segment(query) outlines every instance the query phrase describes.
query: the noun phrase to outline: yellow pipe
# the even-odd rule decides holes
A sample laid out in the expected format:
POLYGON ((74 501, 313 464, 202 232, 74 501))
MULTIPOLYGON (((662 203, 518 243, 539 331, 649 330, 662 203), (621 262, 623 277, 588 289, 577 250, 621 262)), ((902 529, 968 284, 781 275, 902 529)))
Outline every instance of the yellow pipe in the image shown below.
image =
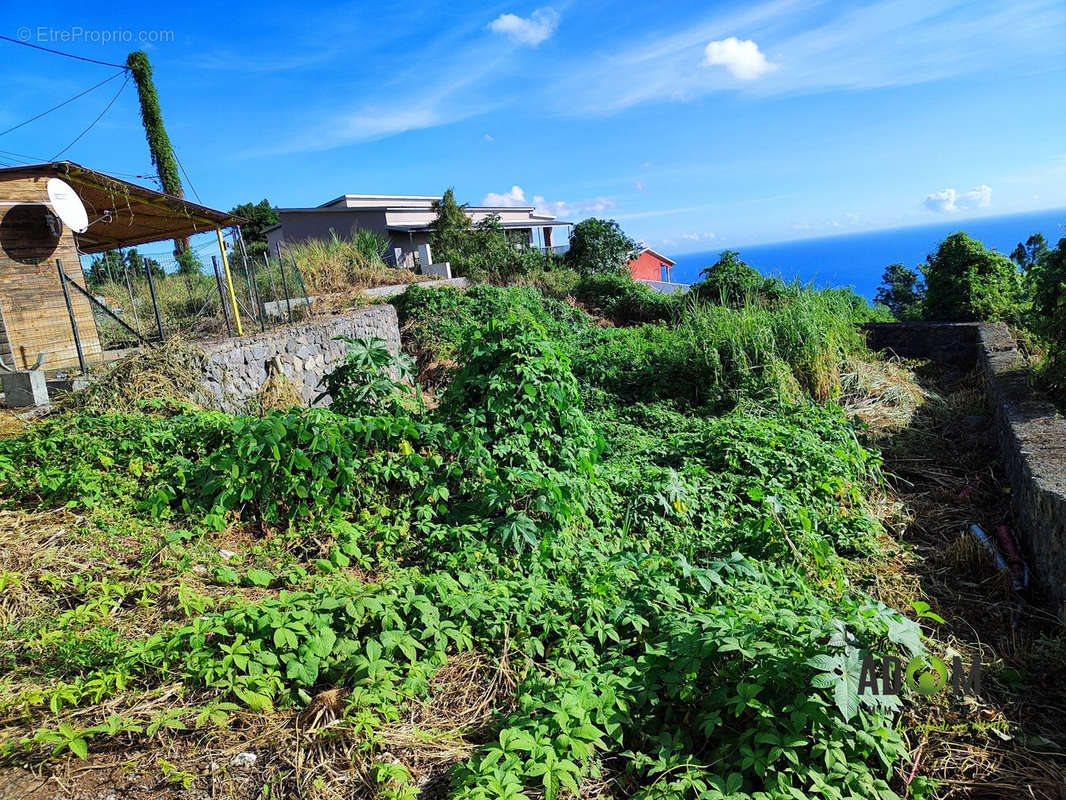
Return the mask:
POLYGON ((238 336, 242 336, 243 332, 236 299, 232 282, 224 241, 222 235, 221 227, 215 227, 216 232, 220 249, 224 271, 230 302, 235 322, 236 330, 238 336))

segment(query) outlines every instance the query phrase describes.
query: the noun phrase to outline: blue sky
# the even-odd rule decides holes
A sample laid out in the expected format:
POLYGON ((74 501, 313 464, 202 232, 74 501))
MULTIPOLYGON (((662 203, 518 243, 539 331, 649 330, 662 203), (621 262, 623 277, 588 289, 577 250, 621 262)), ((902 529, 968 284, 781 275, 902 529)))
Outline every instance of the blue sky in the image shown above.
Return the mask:
MULTIPOLYGON (((631 4, 551 2, 481 4, 252 2, 160 4, 115 2, 94 7, 62 1, 6 10, 0 34, 118 64, 145 33, 168 130, 201 201, 220 208, 265 197, 280 206, 316 205, 345 192, 435 194, 452 185, 461 201, 535 204, 573 220, 592 215, 614 217, 634 237, 673 253, 1066 206, 1066 5, 1059 0, 1018 0, 1010 3, 904 0, 859 3, 797 2, 631 4)), ((0 131, 17 124, 112 75, 114 68, 69 60, 0 41, 0 131)), ((88 166, 130 176, 152 174, 132 83, 96 125, 62 155, 88 166)), ((122 83, 121 76, 54 113, 0 137, 0 163, 51 159, 102 112, 122 83)))

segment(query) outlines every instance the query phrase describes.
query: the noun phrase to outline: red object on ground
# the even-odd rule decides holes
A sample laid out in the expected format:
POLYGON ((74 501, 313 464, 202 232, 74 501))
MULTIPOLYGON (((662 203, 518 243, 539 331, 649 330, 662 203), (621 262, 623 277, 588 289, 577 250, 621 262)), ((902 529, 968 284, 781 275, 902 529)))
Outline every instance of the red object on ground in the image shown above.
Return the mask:
POLYGON ((675 265, 674 261, 650 249, 645 249, 629 263, 631 277, 635 280, 661 281, 670 282, 670 269, 675 265))
POLYGON ((1011 529, 1006 525, 1000 525, 997 529, 997 538, 1001 548, 1005 555, 1005 559, 1013 576, 1016 589, 1028 586, 1028 572, 1011 529))

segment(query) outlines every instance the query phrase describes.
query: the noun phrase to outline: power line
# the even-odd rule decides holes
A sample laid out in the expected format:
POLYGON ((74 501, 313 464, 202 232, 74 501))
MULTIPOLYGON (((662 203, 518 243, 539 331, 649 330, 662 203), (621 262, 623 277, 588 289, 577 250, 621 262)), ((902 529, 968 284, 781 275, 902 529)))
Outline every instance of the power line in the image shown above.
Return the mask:
POLYGON ((98 116, 93 121, 90 125, 86 128, 69 144, 52 157, 51 161, 54 161, 71 147, 93 128, 99 121, 115 103, 130 79, 129 73, 126 78, 112 99, 98 116))
POLYGON ((125 73, 121 71, 114 74, 102 81, 55 106, 3 131, 0 131, 0 137, 28 124, 68 104, 89 93, 120 76, 125 73))
POLYGON ((80 56, 49 48, 5 36, 0 36, 0 40, 61 56, 81 61, 119 68, 123 70, 127 70, 126 65, 116 64, 86 57, 80 56))
POLYGON ((175 159, 176 160, 181 171, 197 199, 199 204, 204 205, 199 195, 187 173, 176 151, 172 144, 171 149, 175 159))

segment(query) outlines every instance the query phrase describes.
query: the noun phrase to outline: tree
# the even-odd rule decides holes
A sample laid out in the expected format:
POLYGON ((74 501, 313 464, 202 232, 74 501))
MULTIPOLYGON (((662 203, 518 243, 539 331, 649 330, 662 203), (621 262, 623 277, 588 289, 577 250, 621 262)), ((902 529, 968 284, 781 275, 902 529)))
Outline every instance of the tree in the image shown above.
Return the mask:
POLYGON ((729 306, 740 305, 757 296, 763 287, 765 279, 757 270, 741 260, 739 252, 725 249, 714 264, 702 270, 700 274, 702 279, 698 291, 698 296, 707 300, 729 306))
POLYGON ((922 306, 924 318, 941 321, 998 321, 1017 322, 1021 317, 1023 296, 1020 272, 1015 264, 1003 254, 985 248, 982 243, 961 232, 948 236, 939 246, 935 254, 929 255, 923 271, 926 285, 922 306))
POLYGON ((87 282, 90 287, 99 287, 106 283, 121 282, 124 259, 120 250, 108 250, 94 258, 90 264, 87 282))
POLYGON ((431 224, 430 245, 436 261, 440 262, 448 261, 461 269, 466 260, 470 245, 470 236, 473 228, 472 223, 465 210, 467 206, 456 204, 453 188, 447 188, 440 201, 435 201, 433 205, 436 216, 431 224))
POLYGON ((190 248, 176 255, 176 260, 178 264, 178 273, 184 276, 188 276, 201 274, 203 266, 195 252, 190 248))
POLYGON ((619 273, 625 270, 637 247, 636 243, 624 233, 616 221, 593 218, 588 218, 576 224, 571 235, 570 246, 567 259, 571 267, 583 275, 619 273))
POLYGON ((1055 249, 1046 249, 1042 256, 1032 267, 1029 276, 1033 289, 1032 327, 1048 341, 1048 376, 1062 399, 1066 399, 1066 237, 1060 239, 1055 249))
POLYGON ((264 230, 276 224, 281 220, 278 210, 274 207, 265 198, 258 203, 245 203, 234 206, 230 211, 231 214, 245 218, 247 222, 241 229, 243 239, 249 255, 260 255, 267 252, 267 242, 264 230))
POLYGON ((1012 252, 1010 257, 1023 271, 1028 272, 1049 251, 1045 237, 1040 233, 1036 233, 1029 236, 1025 243, 1019 243, 1012 252))
POLYGON ((914 270, 907 268, 901 263, 890 264, 885 270, 874 301, 887 306, 896 318, 902 320, 916 319, 921 313, 921 302, 924 290, 919 274, 914 270))

